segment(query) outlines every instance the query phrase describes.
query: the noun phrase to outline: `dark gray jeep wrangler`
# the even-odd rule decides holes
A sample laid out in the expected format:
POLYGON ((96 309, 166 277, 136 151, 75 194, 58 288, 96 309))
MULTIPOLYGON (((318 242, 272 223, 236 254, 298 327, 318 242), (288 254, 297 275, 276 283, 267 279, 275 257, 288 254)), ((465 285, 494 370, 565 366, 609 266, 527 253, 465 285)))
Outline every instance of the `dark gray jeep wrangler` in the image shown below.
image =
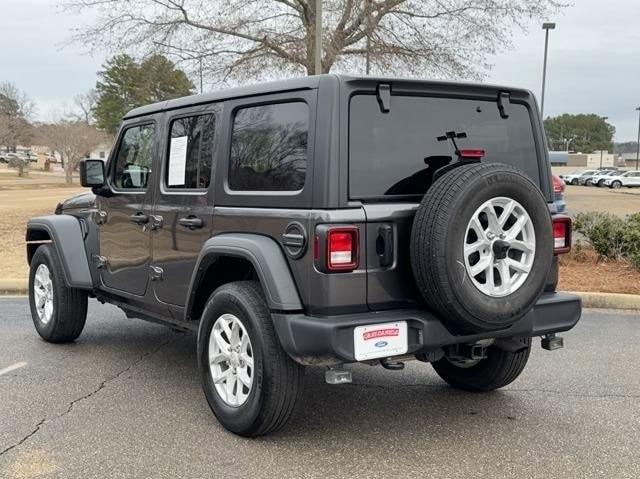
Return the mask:
POLYGON ((484 85, 322 75, 188 97, 138 108, 127 114, 108 162, 87 159, 81 166, 81 182, 94 191, 60 203, 53 215, 30 219, 27 231, 27 254, 30 267, 30 307, 37 332, 49 342, 74 341, 85 325, 88 296, 117 305, 128 315, 198 332, 198 363, 205 395, 216 417, 228 430, 250 437, 268 433, 285 425, 301 392, 304 366, 324 366, 329 383, 350 382, 352 372, 343 365, 357 361, 400 370, 409 359, 430 362, 446 383, 471 391, 490 391, 514 381, 526 365, 533 337, 540 336, 545 350, 563 347, 557 333, 571 329, 581 317, 580 298, 555 292, 558 277, 557 254, 570 250, 571 220, 554 213, 550 168, 537 104, 529 91, 484 85))

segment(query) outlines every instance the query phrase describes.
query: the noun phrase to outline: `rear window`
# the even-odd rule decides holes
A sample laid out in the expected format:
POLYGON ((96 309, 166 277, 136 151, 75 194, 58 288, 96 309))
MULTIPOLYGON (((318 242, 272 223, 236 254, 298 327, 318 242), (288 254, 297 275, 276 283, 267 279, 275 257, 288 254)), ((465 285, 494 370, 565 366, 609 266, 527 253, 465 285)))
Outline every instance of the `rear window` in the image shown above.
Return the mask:
POLYGON ((242 191, 298 191, 304 186, 307 163, 307 149, 309 112, 307 104, 302 102, 292 102, 258 106, 239 109, 234 117, 228 182, 230 189, 242 191))
POLYGON ((429 186, 432 172, 452 159, 456 159, 455 150, 450 140, 437 141, 449 131, 466 134, 466 138, 456 139, 459 149, 482 149, 486 152, 482 162, 497 162, 511 165, 521 170, 539 185, 540 175, 531 121, 527 107, 523 104, 511 103, 509 110, 509 118, 501 118, 496 101, 408 96, 392 96, 390 112, 382 113, 375 95, 356 95, 351 99, 350 110, 349 183, 351 198, 369 198, 400 195, 423 195, 429 186))

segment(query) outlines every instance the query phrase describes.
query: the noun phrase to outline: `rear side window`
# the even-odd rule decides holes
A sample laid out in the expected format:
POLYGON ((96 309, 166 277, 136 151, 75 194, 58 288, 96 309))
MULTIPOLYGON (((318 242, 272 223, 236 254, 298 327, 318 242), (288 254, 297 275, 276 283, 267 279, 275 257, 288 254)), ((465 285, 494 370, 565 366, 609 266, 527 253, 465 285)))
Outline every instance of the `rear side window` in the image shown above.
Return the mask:
POLYGON ((124 131, 117 154, 114 176, 114 183, 117 188, 135 190, 145 190, 147 185, 152 166, 155 143, 155 128, 153 124, 147 124, 130 127, 124 131))
POLYGON ((171 121, 169 151, 167 159, 167 167, 165 171, 165 184, 168 189, 207 189, 210 183, 212 167, 214 140, 214 115, 204 115, 185 117, 171 121))
POLYGON ((508 118, 501 118, 496 102, 467 99, 406 96, 392 96, 390 112, 381 113, 376 97, 372 95, 356 95, 350 101, 349 177, 350 197, 360 198, 402 195, 423 195, 430 184, 431 173, 436 167, 456 158, 455 149, 450 141, 437 141, 447 132, 466 133, 466 138, 456 139, 459 149, 482 149, 486 152, 482 162, 497 162, 511 165, 521 170, 539 185, 540 181, 539 165, 529 112, 525 105, 514 103, 510 105, 508 118), (429 163, 433 164, 434 168, 428 168, 429 163))
POLYGON ((239 109, 235 115, 232 134, 228 182, 230 190, 243 191, 295 191, 303 189, 307 165, 307 153, 309 114, 308 105, 303 102, 271 104, 239 109))

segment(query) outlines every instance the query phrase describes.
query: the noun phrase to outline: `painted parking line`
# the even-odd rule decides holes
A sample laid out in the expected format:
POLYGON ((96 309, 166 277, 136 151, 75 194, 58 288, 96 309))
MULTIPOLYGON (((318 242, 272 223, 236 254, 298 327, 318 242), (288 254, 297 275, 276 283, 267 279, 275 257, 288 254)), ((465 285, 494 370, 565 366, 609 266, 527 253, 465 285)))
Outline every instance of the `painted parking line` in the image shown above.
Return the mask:
POLYGON ((0 370, 0 376, 2 376, 9 373, 13 371, 21 368, 27 365, 27 363, 25 362, 19 362, 0 370))

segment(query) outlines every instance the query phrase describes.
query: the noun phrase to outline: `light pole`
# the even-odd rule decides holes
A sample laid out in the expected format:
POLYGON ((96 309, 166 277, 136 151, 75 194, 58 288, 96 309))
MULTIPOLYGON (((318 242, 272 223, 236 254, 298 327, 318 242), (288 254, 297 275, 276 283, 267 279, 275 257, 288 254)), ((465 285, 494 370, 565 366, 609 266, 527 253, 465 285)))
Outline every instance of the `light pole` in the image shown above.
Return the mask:
POLYGON ((637 147, 636 166, 636 170, 638 170, 640 157, 640 107, 635 108, 639 113, 638 133, 637 147))
POLYGON ((321 61, 322 59, 322 0, 316 0, 315 4, 316 8, 315 31, 315 50, 314 54, 315 58, 315 74, 318 75, 322 73, 322 65, 321 61))
POLYGON ((542 81, 541 104, 541 116, 544 121, 544 104, 545 94, 546 74, 547 62, 548 50, 549 30, 555 29, 556 24, 551 22, 546 22, 541 26, 545 31, 545 46, 544 51, 543 74, 542 81))
MULTIPOLYGON (((602 164, 603 162, 603 151, 601 148, 600 153, 600 167, 599 169, 601 170, 603 166, 602 164)), ((601 117, 601 118, 605 123, 608 118, 607 116, 606 116, 601 117)))

